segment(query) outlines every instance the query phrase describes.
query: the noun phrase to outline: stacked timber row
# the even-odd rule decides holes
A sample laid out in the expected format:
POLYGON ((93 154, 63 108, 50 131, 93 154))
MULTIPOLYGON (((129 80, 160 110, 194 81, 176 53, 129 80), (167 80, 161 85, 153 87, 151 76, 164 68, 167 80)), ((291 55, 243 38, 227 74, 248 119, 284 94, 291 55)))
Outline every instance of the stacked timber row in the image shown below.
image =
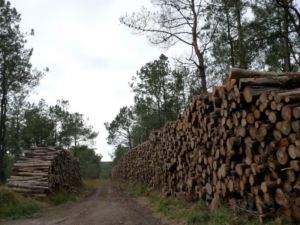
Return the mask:
POLYGON ((13 171, 12 175, 8 181, 8 186, 15 191, 27 195, 37 197, 43 197, 51 193, 58 191, 75 191, 81 184, 79 161, 71 155, 71 153, 65 150, 55 148, 43 147, 36 147, 30 151, 26 152, 25 156, 16 162, 13 167, 13 171))
POLYGON ((219 198, 248 210, 255 210, 261 217, 279 210, 294 219, 300 221, 300 180, 299 176, 300 166, 300 73, 263 73, 233 69, 224 85, 215 89, 210 93, 194 97, 191 103, 180 118, 176 121, 167 123, 163 128, 153 133, 146 142, 136 147, 123 158, 113 170, 113 178, 136 181, 161 189, 164 194, 192 200, 201 198, 213 203, 219 198))

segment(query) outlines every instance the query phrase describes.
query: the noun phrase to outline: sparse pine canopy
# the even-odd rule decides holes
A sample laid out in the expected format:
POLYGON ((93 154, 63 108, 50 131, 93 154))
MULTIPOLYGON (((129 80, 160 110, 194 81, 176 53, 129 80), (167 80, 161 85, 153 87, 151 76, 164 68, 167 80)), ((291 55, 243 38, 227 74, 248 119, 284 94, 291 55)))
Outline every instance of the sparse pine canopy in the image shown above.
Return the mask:
POLYGON ((144 33, 148 38, 151 43, 166 47, 171 47, 178 43, 185 44, 191 48, 191 53, 186 60, 196 65, 198 79, 201 81, 201 90, 205 92, 207 89, 207 85, 205 69, 207 65, 205 58, 205 56, 211 44, 217 24, 214 20, 213 14, 208 14, 208 8, 209 9, 215 6, 209 2, 211 1, 193 0, 185 0, 181 1, 175 0, 154 0, 152 3, 154 7, 154 11, 151 11, 143 7, 140 12, 134 13, 131 15, 125 15, 120 18, 121 23, 138 33, 144 33))
POLYGON ((181 1, 173 0, 152 0, 153 9, 150 10, 144 7, 138 12, 124 15, 120 19, 121 23, 126 26, 135 33, 146 35, 149 40, 152 44, 168 48, 180 43, 190 47, 190 54, 178 62, 190 61, 196 70, 197 79, 201 81, 201 90, 204 91, 214 85, 218 84, 227 77, 224 71, 229 71, 229 68, 236 67, 247 69, 285 71, 295 71, 299 70, 300 26, 300 13, 299 6, 295 0, 269 0, 265 1, 257 0, 252 1, 248 0, 185 0, 181 1))

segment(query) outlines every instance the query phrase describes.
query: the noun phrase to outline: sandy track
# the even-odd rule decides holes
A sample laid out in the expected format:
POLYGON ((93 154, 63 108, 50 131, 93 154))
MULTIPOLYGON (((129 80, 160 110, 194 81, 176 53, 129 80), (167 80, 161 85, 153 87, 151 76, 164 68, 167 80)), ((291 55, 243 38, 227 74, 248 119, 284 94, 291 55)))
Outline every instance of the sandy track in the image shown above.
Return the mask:
POLYGON ((89 196, 78 202, 68 204, 53 208, 45 212, 36 215, 32 218, 1 223, 7 225, 162 225, 159 219, 153 217, 150 211, 139 204, 134 200, 121 191, 114 189, 109 185, 107 186, 96 190, 89 196))

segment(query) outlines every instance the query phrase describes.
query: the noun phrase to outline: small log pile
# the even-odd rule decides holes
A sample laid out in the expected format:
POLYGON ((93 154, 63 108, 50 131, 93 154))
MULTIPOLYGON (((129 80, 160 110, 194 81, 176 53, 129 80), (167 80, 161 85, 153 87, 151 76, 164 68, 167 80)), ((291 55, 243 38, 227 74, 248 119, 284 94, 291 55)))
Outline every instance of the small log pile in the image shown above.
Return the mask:
POLYGON ((31 150, 26 152, 24 157, 19 160, 14 164, 12 176, 8 179, 8 187, 14 191, 26 195, 36 197, 44 197, 49 194, 58 191, 64 191, 71 192, 76 190, 81 184, 79 161, 71 155, 71 153, 65 150, 47 147, 36 147, 31 150))
POLYGON ((299 176, 300 166, 300 73, 265 73, 236 69, 232 69, 228 80, 220 87, 216 88, 210 93, 200 95, 193 98, 189 106, 176 121, 167 123, 163 128, 152 133, 149 140, 130 151, 118 164, 113 170, 113 177, 117 179, 136 181, 155 187, 160 188, 165 195, 171 195, 190 200, 205 199, 213 205, 218 198, 247 210, 255 211, 261 219, 269 213, 280 212, 295 220, 300 222, 300 180, 299 176))

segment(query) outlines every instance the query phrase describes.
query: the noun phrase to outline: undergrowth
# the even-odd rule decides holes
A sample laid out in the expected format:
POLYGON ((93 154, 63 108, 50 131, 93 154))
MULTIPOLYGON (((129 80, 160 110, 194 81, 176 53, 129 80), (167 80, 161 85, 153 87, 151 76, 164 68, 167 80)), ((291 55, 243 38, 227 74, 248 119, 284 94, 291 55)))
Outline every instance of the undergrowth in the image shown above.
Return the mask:
MULTIPOLYGON (((260 225, 258 218, 246 214, 235 212, 225 207, 226 206, 221 206, 217 209, 213 210, 209 210, 208 206, 204 201, 200 200, 198 202, 190 203, 171 197, 166 198, 161 196, 157 190, 147 188, 143 185, 134 183, 126 184, 122 182, 115 182, 114 180, 113 184, 115 187, 120 188, 128 192, 132 196, 143 202, 152 208, 153 211, 163 217, 169 220, 171 224, 200 225, 260 225)), ((289 225, 289 223, 281 218, 276 218, 271 221, 264 223, 267 225, 289 225)))
POLYGON ((24 197, 15 193, 8 191, 2 189, 1 191, 0 189, 0 219, 8 218, 15 219, 30 215, 38 211, 45 206, 44 203, 38 201, 33 199, 27 198, 24 197))
POLYGON ((6 189, 2 186, 0 186, 0 220, 9 219, 17 219, 21 218, 26 217, 37 212, 50 207, 59 205, 64 204, 68 202, 76 201, 80 199, 89 193, 92 189, 96 188, 96 184, 100 182, 99 180, 93 180, 95 181, 89 180, 91 181, 85 181, 82 187, 76 192, 72 192, 68 193, 62 192, 53 193, 45 198, 34 199, 34 198, 25 197, 19 194, 13 192, 6 189))
POLYGON ((55 206, 59 205, 72 201, 76 201, 81 198, 82 194, 81 192, 73 193, 58 192, 51 195, 42 201, 46 201, 51 205, 55 206))
POLYGON ((85 179, 83 182, 83 184, 84 188, 89 189, 94 189, 102 187, 107 181, 106 180, 94 179, 85 179))

